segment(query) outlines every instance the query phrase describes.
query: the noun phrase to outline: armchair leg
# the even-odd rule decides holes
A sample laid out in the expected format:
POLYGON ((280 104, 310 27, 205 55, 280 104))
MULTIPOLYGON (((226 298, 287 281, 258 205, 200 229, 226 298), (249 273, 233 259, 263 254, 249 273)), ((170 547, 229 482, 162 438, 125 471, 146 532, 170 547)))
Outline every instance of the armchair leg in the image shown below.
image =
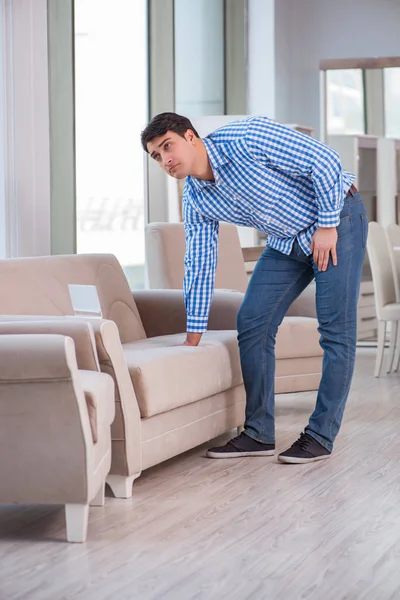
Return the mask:
POLYGON ((124 476, 116 475, 108 475, 106 481, 110 487, 113 493, 116 498, 123 498, 127 499, 132 497, 132 488, 134 480, 138 478, 140 473, 128 477, 124 476))
POLYGON ((395 353, 393 365, 393 371, 396 372, 398 371, 400 358, 400 324, 398 321, 397 335, 395 353))
POLYGON ((65 504, 67 538, 68 542, 75 542, 80 543, 86 541, 87 533, 89 505, 71 504, 65 504))
POLYGON ((398 328, 398 321, 393 321, 390 323, 391 327, 390 340, 390 344, 388 360, 387 369, 387 373, 391 373, 392 370, 395 353, 398 328))
POLYGON ((379 377, 381 369, 384 351, 385 344, 386 328, 386 321, 380 321, 378 327, 378 343, 376 360, 374 376, 379 377))
POLYGON ((90 506, 104 506, 105 502, 105 481, 100 487, 99 491, 90 503, 90 506))

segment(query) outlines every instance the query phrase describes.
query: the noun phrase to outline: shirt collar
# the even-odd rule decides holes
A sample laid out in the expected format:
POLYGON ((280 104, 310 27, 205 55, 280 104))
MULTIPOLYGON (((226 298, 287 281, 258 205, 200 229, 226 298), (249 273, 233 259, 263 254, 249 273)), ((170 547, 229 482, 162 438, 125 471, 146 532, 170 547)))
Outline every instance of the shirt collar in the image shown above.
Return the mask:
MULTIPOLYGON (((220 152, 217 147, 212 140, 208 137, 202 139, 205 145, 207 153, 213 172, 216 185, 219 181, 219 176, 218 171, 220 167, 228 162, 229 158, 224 154, 220 152)), ((192 181, 196 183, 198 187, 202 188, 211 184, 209 182, 191 177, 192 181)))

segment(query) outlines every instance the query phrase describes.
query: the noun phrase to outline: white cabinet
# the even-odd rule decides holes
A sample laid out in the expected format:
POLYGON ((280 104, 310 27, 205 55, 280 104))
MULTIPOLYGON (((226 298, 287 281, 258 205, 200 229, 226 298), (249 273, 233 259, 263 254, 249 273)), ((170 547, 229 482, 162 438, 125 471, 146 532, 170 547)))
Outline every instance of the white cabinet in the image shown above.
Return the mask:
POLYGON ((394 189, 395 187, 395 222, 400 226, 400 140, 394 140, 395 148, 395 159, 394 170, 395 184, 394 189))
POLYGON ((369 221, 376 221, 385 227, 399 219, 398 210, 398 199, 396 207, 396 199, 399 195, 400 185, 400 141, 395 139, 364 135, 357 136, 347 135, 333 135, 328 137, 327 143, 339 153, 343 168, 355 174, 356 178, 355 183, 363 197, 366 207, 369 221))
MULTIPOLYGON (((356 175, 355 184, 363 197, 367 212, 369 221, 376 221, 385 227, 391 223, 400 222, 400 141, 394 139, 372 136, 333 135, 328 137, 327 143, 339 153, 343 167, 356 175)), ((368 257, 365 259, 358 309, 358 340, 375 339, 377 326, 372 279, 369 266, 368 257)))
POLYGON ((355 185, 359 190, 363 197, 367 212, 369 221, 377 221, 378 175, 378 137, 374 136, 333 135, 328 137, 327 144, 338 152, 344 169, 354 174, 356 177, 355 185))

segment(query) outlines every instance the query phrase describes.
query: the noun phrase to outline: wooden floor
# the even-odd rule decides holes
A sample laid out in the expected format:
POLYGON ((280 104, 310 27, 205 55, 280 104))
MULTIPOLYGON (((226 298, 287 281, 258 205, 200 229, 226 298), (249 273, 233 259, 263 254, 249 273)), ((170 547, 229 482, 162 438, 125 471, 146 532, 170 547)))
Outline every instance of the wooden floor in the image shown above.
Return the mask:
MULTIPOLYGON (((0 507, 0 600, 34 600, 190 600, 238 599, 283 600, 400 600, 400 373, 373 379, 374 351, 363 349, 358 354, 354 384, 334 454, 330 460, 308 465, 279 465, 274 457, 219 461, 204 458, 205 446, 144 473, 136 483, 132 500, 106 499, 106 508, 91 508, 87 544, 77 545, 65 543, 64 514, 62 507, 0 507)), ((295 439, 305 424, 313 406, 315 393, 279 396, 277 402, 278 449, 283 450, 295 439)))

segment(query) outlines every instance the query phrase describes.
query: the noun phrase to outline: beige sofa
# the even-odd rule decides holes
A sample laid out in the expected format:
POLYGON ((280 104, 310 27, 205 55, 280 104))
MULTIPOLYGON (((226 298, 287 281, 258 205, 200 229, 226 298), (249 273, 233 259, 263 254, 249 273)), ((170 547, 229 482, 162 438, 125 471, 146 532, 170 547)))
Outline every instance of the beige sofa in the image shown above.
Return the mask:
MULTIPOLYGON (((67 321, 74 313, 68 289, 68 283, 96 285, 104 319, 88 319, 94 330, 101 371, 111 374, 116 384, 116 415, 112 427, 112 466, 107 480, 117 497, 131 497, 133 480, 140 475, 141 471, 242 425, 244 420, 245 398, 236 335, 236 316, 243 298, 240 292, 217 291, 214 296, 209 319, 209 329, 197 348, 184 347, 186 318, 182 292, 178 290, 139 290, 132 293, 118 261, 112 255, 70 255, 0 261, 0 278, 3 292, 0 297, 0 315, 66 315, 67 321)), ((315 389, 320 378, 321 362, 317 331, 314 320, 295 317, 287 320, 278 333, 277 347, 276 392, 315 389)))
POLYGON ((111 466, 111 442, 110 427, 115 415, 114 384, 110 376, 99 372, 97 358, 90 326, 82 321, 68 322, 17 322, 4 320, 0 324, 0 435, 3 458, 0 462, 0 503, 36 504, 64 504, 66 513, 67 539, 72 542, 82 542, 86 539, 89 505, 103 506, 105 481, 111 466))
POLYGON ((242 299, 242 294, 222 292, 215 295, 210 317, 210 328, 198 348, 184 347, 185 313, 182 292, 142 290, 132 293, 120 265, 114 256, 106 255, 72 255, 0 261, 0 279, 3 285, 0 300, 0 315, 20 315, 22 320, 37 319, 42 315, 57 317, 65 315, 65 321, 75 319, 67 284, 96 285, 104 319, 87 319, 93 327, 101 370, 112 375, 116 384, 115 419, 112 426, 112 466, 107 480, 117 497, 131 497, 133 480, 144 470, 243 424, 245 401, 235 329, 236 315, 242 299))

